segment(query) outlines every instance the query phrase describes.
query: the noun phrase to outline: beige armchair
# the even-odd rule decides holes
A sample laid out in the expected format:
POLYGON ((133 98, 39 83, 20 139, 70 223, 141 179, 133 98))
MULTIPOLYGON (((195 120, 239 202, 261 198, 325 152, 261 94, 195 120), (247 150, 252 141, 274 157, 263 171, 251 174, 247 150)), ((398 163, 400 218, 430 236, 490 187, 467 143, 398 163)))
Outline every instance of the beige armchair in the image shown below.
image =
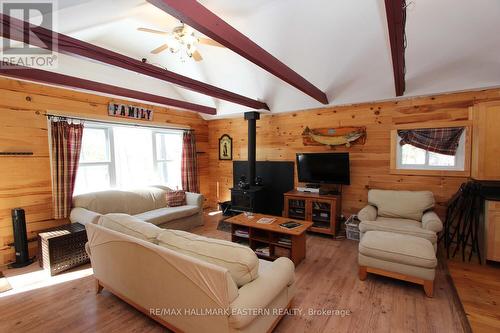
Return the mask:
POLYGON ((436 250, 437 248, 437 234, 442 230, 443 226, 441 221, 437 214, 432 210, 434 206, 435 202, 432 192, 428 191, 407 191, 379 190, 373 189, 368 192, 368 205, 358 213, 358 217, 361 222, 359 226, 361 239, 367 231, 383 231, 414 236, 424 238, 430 241, 436 250))

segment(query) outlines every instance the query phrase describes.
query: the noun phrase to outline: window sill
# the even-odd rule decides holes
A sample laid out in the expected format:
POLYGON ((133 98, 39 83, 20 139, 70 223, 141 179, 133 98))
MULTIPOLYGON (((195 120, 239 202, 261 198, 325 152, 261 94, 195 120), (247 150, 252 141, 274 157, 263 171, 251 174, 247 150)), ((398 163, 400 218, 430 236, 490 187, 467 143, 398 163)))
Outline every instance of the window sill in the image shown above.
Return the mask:
POLYGON ((390 174, 399 175, 414 175, 429 176, 452 177, 470 177, 470 170, 456 171, 458 170, 433 170, 411 169, 398 169, 390 168, 390 174))

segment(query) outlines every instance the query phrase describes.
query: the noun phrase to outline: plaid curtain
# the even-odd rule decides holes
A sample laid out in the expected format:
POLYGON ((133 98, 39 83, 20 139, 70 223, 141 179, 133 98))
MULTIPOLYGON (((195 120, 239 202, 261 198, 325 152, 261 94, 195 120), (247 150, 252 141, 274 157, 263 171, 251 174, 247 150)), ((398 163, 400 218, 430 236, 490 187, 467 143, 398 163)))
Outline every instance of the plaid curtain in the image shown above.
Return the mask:
POLYGON ((83 131, 83 124, 70 124, 65 121, 51 121, 52 177, 54 219, 68 218, 72 205, 72 198, 80 154, 83 131))
POLYGON ((441 154, 454 156, 458 147, 460 138, 465 128, 463 127, 452 127, 448 128, 415 129, 409 130, 398 130, 398 134, 401 138, 400 144, 403 145, 407 144, 433 152, 441 154))
POLYGON ((181 167, 182 187, 184 191, 191 192, 199 193, 198 169, 197 164, 196 145, 194 132, 190 131, 184 131, 183 135, 182 158, 181 167))

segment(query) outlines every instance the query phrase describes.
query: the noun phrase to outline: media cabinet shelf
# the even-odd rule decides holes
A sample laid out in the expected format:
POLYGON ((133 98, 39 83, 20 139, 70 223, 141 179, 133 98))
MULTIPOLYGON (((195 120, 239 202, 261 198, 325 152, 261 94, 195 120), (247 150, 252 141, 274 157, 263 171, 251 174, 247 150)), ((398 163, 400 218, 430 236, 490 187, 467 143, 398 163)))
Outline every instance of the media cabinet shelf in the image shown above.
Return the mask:
POLYGON ((283 216, 290 218, 312 222, 313 224, 309 231, 336 236, 338 229, 341 210, 341 195, 322 195, 315 193, 301 192, 293 190, 284 194, 284 209, 283 216), (296 209, 305 211, 303 214, 297 214, 296 209))

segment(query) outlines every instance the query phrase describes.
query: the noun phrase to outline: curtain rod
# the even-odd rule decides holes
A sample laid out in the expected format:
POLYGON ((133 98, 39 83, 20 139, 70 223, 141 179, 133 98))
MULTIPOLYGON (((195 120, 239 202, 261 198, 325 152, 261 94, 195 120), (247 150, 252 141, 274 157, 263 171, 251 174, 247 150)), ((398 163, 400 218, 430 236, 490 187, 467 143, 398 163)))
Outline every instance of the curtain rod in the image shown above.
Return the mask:
POLYGON ((48 119, 53 118, 58 118, 75 120, 84 121, 95 122, 118 125, 136 127, 141 127, 152 128, 163 129, 178 130, 193 131, 193 129, 186 127, 177 127, 156 125, 151 125, 135 123, 124 122, 105 120, 88 118, 84 117, 79 117, 69 116, 58 114, 52 114, 47 112, 42 115, 46 116, 48 119))

